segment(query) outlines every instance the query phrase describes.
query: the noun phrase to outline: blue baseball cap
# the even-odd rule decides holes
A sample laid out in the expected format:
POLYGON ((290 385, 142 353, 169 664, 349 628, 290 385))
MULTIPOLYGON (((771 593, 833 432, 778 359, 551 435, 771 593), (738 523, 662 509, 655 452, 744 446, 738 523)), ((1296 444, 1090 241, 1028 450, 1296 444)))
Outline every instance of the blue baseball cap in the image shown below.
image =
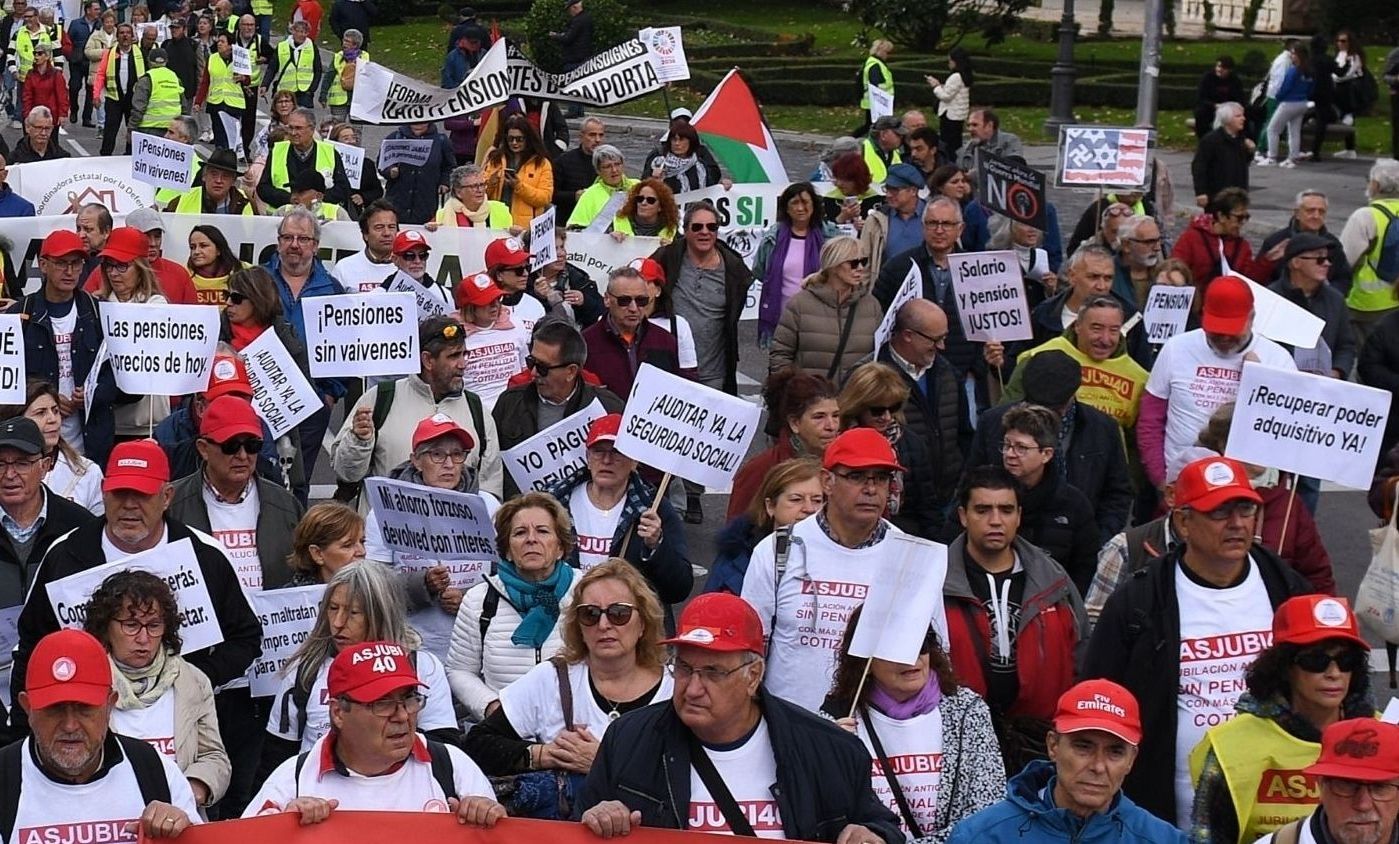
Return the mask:
POLYGON ((915 187, 920 188, 925 187, 926 183, 920 171, 911 164, 899 163, 888 168, 884 184, 886 188, 902 188, 915 187))

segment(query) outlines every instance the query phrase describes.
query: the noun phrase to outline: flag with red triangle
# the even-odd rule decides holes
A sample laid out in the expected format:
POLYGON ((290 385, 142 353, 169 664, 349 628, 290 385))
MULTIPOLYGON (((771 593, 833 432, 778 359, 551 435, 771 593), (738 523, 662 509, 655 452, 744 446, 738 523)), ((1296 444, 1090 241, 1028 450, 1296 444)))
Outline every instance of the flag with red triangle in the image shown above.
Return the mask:
POLYGON ((774 139, 758 104, 746 82, 735 68, 729 72, 695 113, 691 122, 705 144, 737 183, 787 183, 789 178, 774 139))

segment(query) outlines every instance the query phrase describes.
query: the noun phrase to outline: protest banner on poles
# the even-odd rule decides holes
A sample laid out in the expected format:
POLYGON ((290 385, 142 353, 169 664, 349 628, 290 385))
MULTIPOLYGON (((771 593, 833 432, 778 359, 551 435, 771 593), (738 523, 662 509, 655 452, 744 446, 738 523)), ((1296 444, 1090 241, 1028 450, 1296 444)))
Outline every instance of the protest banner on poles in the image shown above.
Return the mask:
POLYGON ((689 80, 690 73, 684 48, 682 27, 677 26, 646 28, 639 31, 638 38, 648 49, 650 59, 657 78, 664 83, 689 80))
POLYGON ((399 553, 429 557, 436 560, 495 559, 497 553, 494 529, 485 500, 479 495, 433 488, 385 478, 365 478, 364 494, 377 520, 386 547, 399 553))
POLYGON ((349 294, 305 298, 301 302, 305 327, 309 367, 312 378, 320 378, 407 375, 419 372, 418 337, 418 306, 412 293, 385 293, 369 296, 349 294))
POLYGON ((352 189, 357 190, 361 189, 361 179, 365 154, 363 147, 332 141, 331 144, 339 154, 348 183, 352 189))
POLYGON ((385 289, 389 292, 398 292, 409 293, 413 295, 418 309, 418 318, 420 322, 432 317, 445 315, 449 312, 447 306, 439 299, 431 294, 420 284, 400 270, 391 277, 385 289))
POLYGON ((131 178, 158 188, 167 188, 183 191, 190 187, 196 156, 195 148, 187 144, 142 132, 132 135, 133 153, 131 160, 131 178))
POLYGON ((1057 187, 1144 188, 1151 179, 1151 150, 1154 145, 1154 130, 1145 129, 1087 126, 1060 126, 1058 139, 1056 181, 1057 187))
POLYGON ((239 353, 245 364, 249 380, 253 388, 253 408, 268 426, 275 439, 288 433, 323 406, 318 391, 305 376, 288 350, 274 331, 265 331, 239 353))
POLYGON ((665 84, 657 75, 647 46, 634 37, 597 54, 573 70, 558 74, 548 73, 535 66, 514 42, 508 43, 507 56, 512 96, 528 96, 551 100, 601 107, 621 104, 661 89, 665 84))
POLYGON ((1033 338, 1026 294, 1017 256, 1013 251, 954 253, 948 257, 959 317, 967 339, 978 342, 1028 340, 1033 338))
POLYGON ((433 139, 388 138, 381 143, 378 164, 381 170, 386 170, 390 167, 402 164, 421 167, 426 164, 431 155, 434 143, 433 139))
POLYGON ((1186 330, 1192 304, 1196 289, 1192 286, 1178 286, 1157 284, 1151 287, 1148 293, 1146 305, 1143 311, 1143 318, 1148 341, 1153 344, 1162 344, 1172 337, 1182 333, 1186 330))
POLYGON ((923 284, 921 269, 917 261, 911 261, 909 270, 890 304, 874 335, 875 350, 876 355, 882 347, 888 343, 892 335, 893 326, 899 310, 903 305, 922 294, 923 284))
POLYGON ((262 651, 247 671, 252 697, 267 697, 276 695, 282 680, 281 673, 295 652, 308 637, 316 623, 325 586, 317 585, 250 592, 246 595, 263 629, 262 651))
POLYGON ((1382 390, 1329 377, 1268 367, 1254 362, 1244 362, 1225 454, 1231 458, 1361 489, 1370 487, 1390 407, 1390 393, 1382 390))
POLYGON ((235 76, 241 75, 251 77, 253 70, 252 52, 247 48, 235 44, 231 46, 232 52, 230 70, 231 74, 235 76))
POLYGON ((25 405, 27 396, 26 363, 21 315, 0 315, 0 404, 25 405))
POLYGON ((594 399, 589 405, 500 454, 505 467, 521 491, 543 490, 586 465, 586 438, 588 428, 592 421, 607 414, 599 400, 594 399))
POLYGON ((220 312, 216 306, 105 302, 100 310, 112 370, 118 389, 134 395, 179 396, 203 391, 208 386, 209 370, 220 332, 220 312))
POLYGON ((1046 177, 1039 170, 978 149, 976 173, 978 182, 978 199, 984 206, 1013 220, 1044 231, 1047 225, 1046 177))
POLYGON ((530 254, 529 271, 533 272, 557 260, 557 244, 554 236, 556 215, 555 205, 549 205, 544 211, 533 218, 530 227, 530 254))
POLYGON ((758 426, 761 409, 758 405, 666 372, 648 363, 639 368, 626 404, 615 448, 626 456, 659 470, 719 491, 727 490, 743 461, 758 426))
POLYGON ((223 636, 204 577, 190 539, 184 538, 120 560, 107 562, 47 584, 45 588, 60 627, 81 629, 85 621, 92 593, 112 574, 129 570, 144 571, 160 577, 168 583, 174 595, 179 612, 183 655, 223 642, 223 636))
POLYGON ((916 662, 930 624, 936 629, 941 642, 949 642, 943 599, 943 586, 947 571, 947 548, 943 545, 906 534, 889 533, 887 550, 874 561, 879 571, 870 582, 859 621, 852 636, 849 651, 852 656, 868 658, 874 657, 905 665, 916 662))
POLYGON ((894 99, 893 94, 888 92, 876 85, 870 83, 867 87, 870 117, 873 121, 886 116, 892 116, 894 112, 894 99))

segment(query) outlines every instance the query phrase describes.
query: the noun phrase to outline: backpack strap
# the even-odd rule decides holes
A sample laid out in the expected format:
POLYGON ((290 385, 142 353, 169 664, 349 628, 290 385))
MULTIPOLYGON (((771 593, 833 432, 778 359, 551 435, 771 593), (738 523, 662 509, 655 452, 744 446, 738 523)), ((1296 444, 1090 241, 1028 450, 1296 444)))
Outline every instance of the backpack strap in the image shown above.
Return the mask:
POLYGON ((1301 833, 1301 825, 1309 821, 1309 816, 1284 825, 1275 831, 1273 840, 1274 844, 1298 844, 1301 833))
POLYGON ((563 721, 567 730, 573 730, 575 726, 573 715, 574 711, 572 689, 568 674, 568 665, 562 656, 551 656, 549 662, 554 666, 557 678, 563 721))
POLYGON ((131 764, 143 802, 147 805, 154 801, 171 803, 171 790, 159 753, 149 744, 142 740, 114 734, 126 758, 131 764))
POLYGON ((16 741, 0 749, 0 832, 1 840, 9 842, 16 818, 21 787, 23 741, 16 741))
POLYGON ((893 771, 886 752, 869 716, 868 709, 862 706, 860 712, 864 725, 884 777, 890 787, 900 813, 910 836, 915 839, 922 838, 924 834, 921 826, 912 814, 911 808, 893 771))
POLYGON ((454 780, 454 766, 447 746, 437 741, 424 737, 425 742, 430 756, 431 772, 434 779, 443 791, 446 799, 450 800, 459 798, 454 780))
POLYGON ((300 797, 299 785, 301 773, 310 754, 310 750, 298 754, 294 769, 294 797, 300 797))
POLYGON ((498 610, 501 598, 499 591, 487 579, 486 584, 487 588, 483 600, 482 610, 479 621, 479 627, 483 650, 487 631, 498 610))
POLYGON ((472 419, 473 429, 475 433, 480 455, 479 464, 484 471, 487 437, 483 420, 484 410, 480 397, 470 390, 464 390, 463 394, 467 402, 472 419))
POLYGON ((768 630, 768 639, 766 656, 770 656, 773 637, 777 621, 778 603, 778 593, 789 561, 792 542, 792 525, 783 525, 775 528, 773 532, 774 540, 774 564, 773 609, 772 616, 768 630))

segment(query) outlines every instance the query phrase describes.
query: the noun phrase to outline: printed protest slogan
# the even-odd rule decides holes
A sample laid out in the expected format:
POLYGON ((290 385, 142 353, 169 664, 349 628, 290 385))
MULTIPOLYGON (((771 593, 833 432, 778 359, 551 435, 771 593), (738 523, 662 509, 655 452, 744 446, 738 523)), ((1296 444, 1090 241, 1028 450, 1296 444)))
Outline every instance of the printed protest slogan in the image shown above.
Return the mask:
POLYGON ((26 377, 26 363, 22 330, 21 315, 0 315, 0 404, 25 405, 27 396, 26 377))
POLYGON ((158 188, 167 188, 183 191, 190 187, 195 159, 195 148, 190 145, 144 133, 135 133, 133 137, 132 178, 158 188))
POLYGON ((285 435, 323 406, 317 390, 307 379, 275 331, 264 331, 257 339, 250 343, 239 353, 245 363, 248 376, 254 392, 253 408, 268 426, 275 438, 285 435))
POLYGON ((418 351, 418 306, 412 293, 384 293, 369 296, 349 294, 306 298, 301 301, 306 329, 306 341, 311 377, 316 378, 404 375, 416 373, 420 370, 418 351))
POLYGON ((586 435, 591 422, 607 414, 599 400, 594 399, 589 405, 509 449, 502 451, 501 456, 506 469, 521 491, 543 490, 575 472, 586 465, 586 435))
POLYGON ((1033 336, 1025 290, 1017 257, 1013 251, 952 254, 948 258, 960 320, 967 339, 980 342, 996 341, 1031 340, 1033 336))
POLYGON ((909 270, 884 315, 874 335, 876 353, 890 340, 897 313, 903 305, 922 294, 923 284, 922 271, 917 261, 911 261, 909 270))
POLYGON ((378 522, 385 546, 400 553, 426 556, 439 560, 494 559, 496 555, 495 532, 484 499, 478 495, 434 488, 383 478, 366 478, 364 493, 378 522))
POLYGON ((1194 286, 1153 285, 1149 290, 1143 316, 1148 342, 1158 345, 1186 330, 1195 291, 1194 286))
POLYGON ((281 672, 313 629, 319 614, 319 606, 326 587, 319 585, 250 592, 247 597, 263 629, 262 652, 250 667, 247 675, 253 697, 266 697, 275 695, 281 682, 281 672))
POLYGON ((113 374, 118 388, 133 395, 178 396, 201 392, 208 386, 210 364, 220 333, 220 313, 216 306, 192 305, 145 304, 104 302, 100 311, 113 374))
POLYGON ((1038 170, 978 149, 977 158, 978 199, 988 209, 1004 215, 1013 220, 1044 231, 1047 226, 1045 175, 1038 170))

